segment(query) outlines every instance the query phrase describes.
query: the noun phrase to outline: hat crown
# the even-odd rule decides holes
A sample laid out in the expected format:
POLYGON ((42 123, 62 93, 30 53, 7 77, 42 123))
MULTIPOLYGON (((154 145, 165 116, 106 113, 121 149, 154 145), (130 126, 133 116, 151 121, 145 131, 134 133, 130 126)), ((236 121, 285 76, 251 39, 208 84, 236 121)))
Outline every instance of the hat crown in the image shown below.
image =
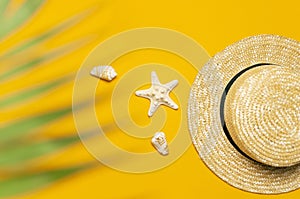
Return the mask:
POLYGON ((228 92, 225 103, 224 119, 230 135, 235 143, 241 151, 251 158, 257 161, 270 166, 283 167, 291 166, 300 163, 300 76, 295 71, 288 68, 276 65, 264 65, 248 70, 235 80, 228 92))

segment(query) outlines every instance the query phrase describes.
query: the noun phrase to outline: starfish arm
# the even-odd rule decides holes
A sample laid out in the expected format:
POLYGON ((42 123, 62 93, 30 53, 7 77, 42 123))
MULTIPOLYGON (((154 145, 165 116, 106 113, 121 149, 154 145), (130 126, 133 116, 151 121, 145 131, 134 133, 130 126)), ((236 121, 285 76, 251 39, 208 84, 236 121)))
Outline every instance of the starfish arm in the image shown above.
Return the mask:
POLYGON ((164 105, 169 107, 175 110, 177 110, 179 108, 177 104, 169 97, 166 99, 166 102, 164 102, 164 105))
POLYGON ((135 92, 136 96, 148 98, 150 91, 150 89, 145 89, 147 90, 139 90, 135 92))
POLYGON ((155 85, 160 84, 160 82, 157 75, 155 71, 152 71, 151 74, 151 79, 152 85, 157 84, 155 85))
POLYGON ((158 108, 160 104, 155 103, 151 100, 150 106, 148 112, 148 116, 151 117, 152 117, 154 113, 155 113, 158 108))
POLYGON ((170 91, 178 85, 178 80, 174 80, 170 82, 169 82, 166 84, 163 85, 167 88, 168 88, 169 92, 170 91))

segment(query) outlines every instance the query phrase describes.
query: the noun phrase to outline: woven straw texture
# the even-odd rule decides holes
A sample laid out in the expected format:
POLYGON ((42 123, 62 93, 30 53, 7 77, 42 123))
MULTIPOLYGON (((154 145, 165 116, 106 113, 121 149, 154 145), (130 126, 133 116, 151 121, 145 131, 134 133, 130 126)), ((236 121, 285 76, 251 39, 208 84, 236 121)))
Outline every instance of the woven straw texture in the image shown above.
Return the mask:
POLYGON ((204 163, 218 176, 223 180, 233 186, 246 191, 267 194, 277 194, 291 191, 300 188, 300 156, 299 152, 300 128, 300 83, 299 79, 300 65, 300 43, 290 39, 273 35, 260 35, 247 38, 228 47, 214 57, 201 69, 196 78, 191 90, 188 110, 190 131, 193 143, 204 163), (222 95, 226 87, 236 74, 249 67, 261 63, 270 64, 253 68, 242 74, 232 85, 227 95, 224 110, 225 122, 232 138, 238 147, 253 160, 241 154, 229 141, 224 131, 220 111, 222 95))
POLYGON ((261 66, 247 72, 237 79, 227 94, 224 114, 226 124, 230 134, 237 146, 249 156, 259 162, 272 166, 280 167, 291 166, 299 163, 300 157, 299 115, 300 115, 299 103, 300 85, 300 76, 288 68, 284 68, 280 66, 272 65, 268 66, 261 66))

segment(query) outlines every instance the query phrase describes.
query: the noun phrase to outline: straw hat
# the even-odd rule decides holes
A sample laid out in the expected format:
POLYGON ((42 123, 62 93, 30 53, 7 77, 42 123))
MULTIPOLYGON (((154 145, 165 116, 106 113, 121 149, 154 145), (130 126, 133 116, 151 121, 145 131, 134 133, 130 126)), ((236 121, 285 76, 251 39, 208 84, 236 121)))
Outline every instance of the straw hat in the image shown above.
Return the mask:
POLYGON ((216 175, 229 184, 240 189, 251 192, 269 194, 275 194, 297 190, 300 186, 300 62, 300 43, 290 39, 273 35, 260 35, 244 39, 228 47, 223 51, 214 56, 199 72, 191 89, 188 112, 189 118, 189 128, 193 143, 203 161, 216 175))

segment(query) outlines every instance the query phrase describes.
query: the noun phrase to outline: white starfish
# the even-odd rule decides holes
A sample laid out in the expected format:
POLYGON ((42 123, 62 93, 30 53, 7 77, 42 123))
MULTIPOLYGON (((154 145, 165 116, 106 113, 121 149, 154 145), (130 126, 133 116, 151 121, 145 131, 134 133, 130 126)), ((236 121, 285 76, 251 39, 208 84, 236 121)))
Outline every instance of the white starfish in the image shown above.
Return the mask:
POLYGON ((149 89, 136 91, 135 93, 137 96, 146 98, 150 100, 150 107, 148 112, 148 116, 151 117, 158 108, 160 105, 164 105, 176 110, 178 109, 178 105, 169 97, 169 94, 173 88, 177 86, 178 82, 178 80, 174 80, 166 84, 161 84, 156 73, 153 70, 151 73, 151 79, 152 85, 149 89))

